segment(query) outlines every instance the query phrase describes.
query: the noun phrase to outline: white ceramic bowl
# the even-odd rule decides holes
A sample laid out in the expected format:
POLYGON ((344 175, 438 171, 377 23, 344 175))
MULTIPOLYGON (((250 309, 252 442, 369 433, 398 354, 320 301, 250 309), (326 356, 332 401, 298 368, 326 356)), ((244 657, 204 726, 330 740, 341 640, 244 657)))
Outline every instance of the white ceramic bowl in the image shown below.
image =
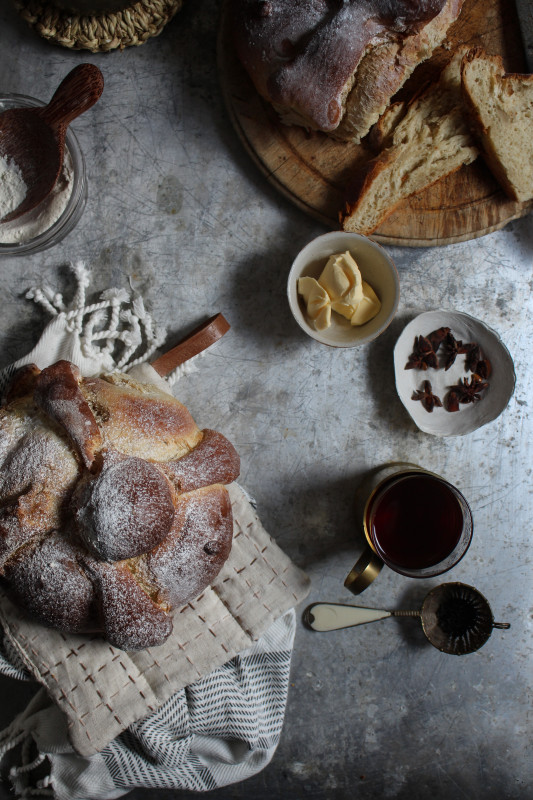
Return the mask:
POLYGON ((320 236, 313 240, 303 248, 294 261, 289 274, 287 291, 290 308, 296 321, 309 336, 322 343, 330 346, 347 348, 366 344, 380 335, 388 326, 396 314, 400 293, 398 273, 392 260, 383 247, 363 235, 341 231, 334 231, 320 236), (352 326, 349 320, 333 312, 331 325, 325 330, 317 331, 306 314, 305 305, 297 290, 298 278, 306 276, 318 279, 330 255, 347 251, 351 253, 358 265, 364 280, 368 282, 381 300, 381 308, 377 316, 362 326, 352 326))
POLYGON ((468 434, 497 418, 507 406, 514 392, 516 378, 512 357, 497 333, 482 321, 462 312, 440 309, 420 314, 405 327, 394 348, 394 359, 396 386, 401 401, 416 424, 423 432, 438 436, 456 436, 468 434), (405 370, 405 365, 412 350, 415 337, 421 335, 425 336, 441 327, 450 327, 455 338, 464 342, 475 342, 480 345, 484 357, 490 361, 492 372, 488 379, 489 387, 479 402, 460 406, 458 411, 451 413, 445 409, 445 397, 450 387, 457 383, 459 379, 470 379, 470 374, 465 371, 465 355, 459 355, 452 367, 447 370, 430 368, 425 371, 414 369, 405 370), (429 380, 433 392, 443 401, 443 407, 437 407, 429 414, 420 402, 413 400, 414 391, 422 388, 424 380, 429 380))

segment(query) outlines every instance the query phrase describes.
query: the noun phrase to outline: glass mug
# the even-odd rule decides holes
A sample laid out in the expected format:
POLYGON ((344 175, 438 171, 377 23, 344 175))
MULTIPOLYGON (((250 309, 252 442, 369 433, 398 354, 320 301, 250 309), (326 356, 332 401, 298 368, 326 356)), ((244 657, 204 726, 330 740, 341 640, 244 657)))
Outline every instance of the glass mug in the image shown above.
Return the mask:
POLYGON ((467 501, 455 487, 439 476, 416 465, 401 462, 383 467, 371 474, 358 491, 358 510, 367 542, 367 547, 345 580, 345 586, 355 594, 359 594, 373 581, 384 565, 396 572, 409 577, 426 578, 437 576, 449 570, 457 564, 468 550, 473 532, 473 519, 467 501))

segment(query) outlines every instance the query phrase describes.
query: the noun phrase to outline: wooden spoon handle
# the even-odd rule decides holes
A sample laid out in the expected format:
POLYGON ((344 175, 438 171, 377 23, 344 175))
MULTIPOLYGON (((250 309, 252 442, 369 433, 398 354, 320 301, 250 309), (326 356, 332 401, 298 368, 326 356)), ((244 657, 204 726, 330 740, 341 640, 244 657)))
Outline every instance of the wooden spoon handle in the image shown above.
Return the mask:
POLYGON ((104 82, 100 69, 91 63, 83 63, 74 68, 62 81, 48 104, 38 111, 40 117, 53 129, 66 129, 72 120, 93 106, 102 94, 104 82))
POLYGON ((163 377, 169 374, 178 366, 201 352, 221 338, 231 327, 222 314, 218 313, 196 328, 189 334, 175 347, 152 362, 151 366, 163 377))

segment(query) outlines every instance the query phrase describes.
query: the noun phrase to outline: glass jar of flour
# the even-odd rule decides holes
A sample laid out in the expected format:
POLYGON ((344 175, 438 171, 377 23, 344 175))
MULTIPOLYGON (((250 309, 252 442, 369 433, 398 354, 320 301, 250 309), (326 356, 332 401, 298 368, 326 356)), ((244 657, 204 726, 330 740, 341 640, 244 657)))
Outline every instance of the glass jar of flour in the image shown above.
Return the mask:
MULTIPOLYGON (((83 212, 87 197, 87 184, 84 158, 75 134, 69 128, 66 135, 65 154, 61 173, 50 195, 37 207, 11 222, 0 223, 0 255, 25 255, 43 250, 52 246, 64 238, 75 227, 83 212)), ((10 197, 4 197, 2 193, 17 191, 16 181, 18 170, 3 157, 0 161, 0 208, 8 205, 10 197)), ((45 106, 44 102, 22 95, 0 95, 0 112, 12 108, 45 106)))

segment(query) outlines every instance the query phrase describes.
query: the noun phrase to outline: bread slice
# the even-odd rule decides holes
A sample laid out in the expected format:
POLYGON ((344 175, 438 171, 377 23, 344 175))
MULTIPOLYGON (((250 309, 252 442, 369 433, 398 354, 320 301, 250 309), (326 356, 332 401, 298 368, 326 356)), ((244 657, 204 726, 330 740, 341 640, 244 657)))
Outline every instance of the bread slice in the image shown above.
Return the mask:
POLYGON ((376 154, 391 144, 394 131, 397 125, 407 112, 408 106, 405 101, 400 101, 390 104, 385 111, 373 126, 368 136, 368 144, 376 154))
POLYGON ((473 131, 479 137, 483 155, 489 167, 508 195, 519 202, 524 202, 533 198, 533 74, 506 74, 501 57, 487 55, 478 47, 465 54, 461 67, 463 97, 468 110, 473 131))
POLYGON ((436 48, 444 42, 448 29, 459 16, 463 5, 463 0, 447 0, 440 12, 417 32, 405 37, 372 46, 363 58, 352 79, 352 86, 346 98, 345 109, 340 125, 330 135, 339 139, 359 143, 388 107, 391 99, 405 83, 417 66, 429 58, 436 48))
POLYGON ((365 170, 357 176, 348 191, 346 206, 340 216, 344 229, 368 235, 373 232, 401 201, 474 160, 479 154, 467 123, 461 101, 460 75, 462 58, 467 48, 462 48, 453 57, 441 75, 440 79, 413 101, 404 117, 395 127, 392 137, 392 144, 367 164, 365 170))

